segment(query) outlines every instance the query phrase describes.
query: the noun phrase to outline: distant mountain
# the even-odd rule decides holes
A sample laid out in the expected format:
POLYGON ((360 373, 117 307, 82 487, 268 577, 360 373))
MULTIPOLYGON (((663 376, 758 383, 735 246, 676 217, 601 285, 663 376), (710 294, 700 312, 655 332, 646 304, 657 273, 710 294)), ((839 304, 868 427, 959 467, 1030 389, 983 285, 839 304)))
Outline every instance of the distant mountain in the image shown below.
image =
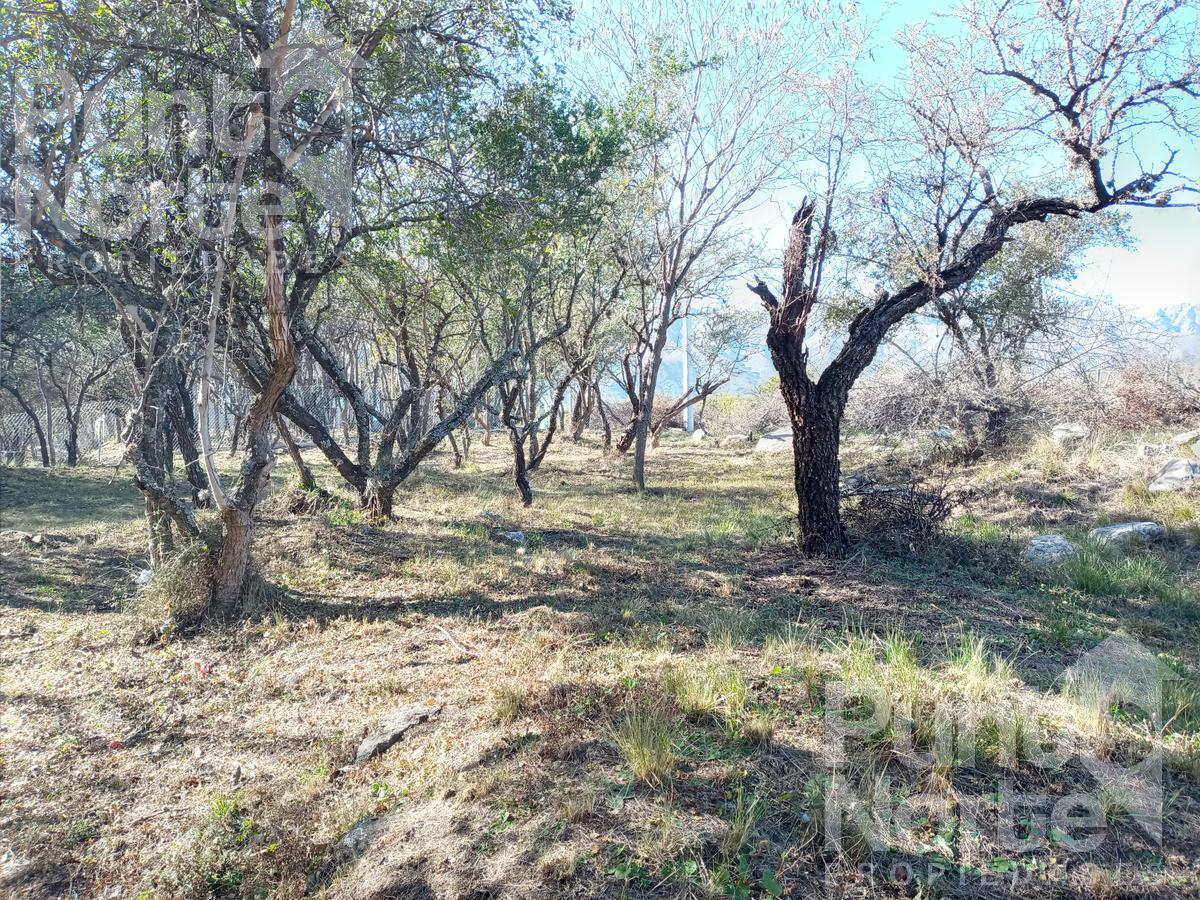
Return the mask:
POLYGON ((1179 304, 1173 306, 1162 308, 1158 310, 1148 318, 1148 322, 1160 333, 1184 336, 1193 336, 1200 335, 1200 306, 1193 304, 1179 304))

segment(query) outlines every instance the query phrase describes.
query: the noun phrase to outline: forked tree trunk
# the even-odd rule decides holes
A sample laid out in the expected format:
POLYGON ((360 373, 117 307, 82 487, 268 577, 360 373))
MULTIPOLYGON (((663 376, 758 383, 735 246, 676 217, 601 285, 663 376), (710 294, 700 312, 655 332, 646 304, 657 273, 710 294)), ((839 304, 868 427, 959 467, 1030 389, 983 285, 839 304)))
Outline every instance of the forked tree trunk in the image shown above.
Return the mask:
POLYGON ((845 553, 849 541, 839 515, 839 450, 840 427, 849 389, 839 381, 815 381, 809 376, 805 334, 806 321, 816 299, 812 286, 805 277, 814 206, 806 201, 793 219, 784 260, 784 294, 780 300, 761 282, 750 287, 762 298, 771 320, 766 339, 780 382, 780 391, 789 413, 792 428, 799 550, 810 556, 836 556, 845 553))
MULTIPOLYGON (((281 195, 285 167, 278 148, 269 140, 264 142, 262 208, 264 244, 264 293, 268 341, 272 356, 270 371, 246 417, 246 457, 242 464, 233 498, 220 497, 217 502, 222 520, 222 543, 211 576, 210 607, 218 617, 228 618, 240 612, 250 567, 255 509, 266 489, 275 460, 270 431, 282 397, 294 377, 297 366, 296 348, 291 334, 291 314, 285 288, 286 248, 282 230, 283 210, 281 195)), ((275 51, 260 71, 262 94, 262 121, 272 123, 281 94, 281 76, 296 0, 286 0, 275 51)), ((253 132, 248 122, 247 137, 253 132)))
POLYGON ((50 467, 50 459, 47 438, 41 422, 32 406, 16 388, 6 385, 4 386, 14 398, 25 413, 33 428, 38 443, 42 466, 46 468, 50 467))

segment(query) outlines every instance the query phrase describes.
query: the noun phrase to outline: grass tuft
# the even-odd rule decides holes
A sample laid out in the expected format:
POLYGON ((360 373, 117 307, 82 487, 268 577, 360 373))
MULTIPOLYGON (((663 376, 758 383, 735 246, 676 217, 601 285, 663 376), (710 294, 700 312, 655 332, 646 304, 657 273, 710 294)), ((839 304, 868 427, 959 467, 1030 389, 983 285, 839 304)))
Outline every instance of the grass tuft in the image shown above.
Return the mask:
POLYGON ((637 779, 653 788, 664 788, 670 781, 675 769, 678 758, 676 750, 673 724, 662 707, 646 704, 638 704, 629 709, 622 721, 613 730, 614 743, 637 779))

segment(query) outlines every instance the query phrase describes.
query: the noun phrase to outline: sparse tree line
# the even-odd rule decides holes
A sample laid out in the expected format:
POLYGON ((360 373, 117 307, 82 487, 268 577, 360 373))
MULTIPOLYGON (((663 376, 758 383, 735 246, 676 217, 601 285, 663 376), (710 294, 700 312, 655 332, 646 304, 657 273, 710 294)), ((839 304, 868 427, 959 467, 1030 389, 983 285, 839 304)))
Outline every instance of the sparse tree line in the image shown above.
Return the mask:
MULTIPOLYGON (((1074 324, 1092 312, 1054 289, 1088 246, 1120 237, 1119 207, 1194 205, 1195 181, 1180 152, 1195 135, 1198 62, 1186 3, 971 2, 958 9, 958 28, 911 34, 889 45, 905 75, 885 89, 868 81, 866 61, 885 37, 847 10, 791 4, 675 3, 576 20, 565 10, 514 0, 477 4, 316 4, 301 0, 205 3, 186 18, 157 3, 20 4, 6 26, 5 117, 0 143, 4 308, 0 332, 0 389, 37 427, 51 393, 75 430, 84 402, 102 397, 125 400, 124 455, 145 503, 153 565, 188 540, 207 544, 213 614, 236 615, 248 582, 256 512, 281 444, 308 490, 320 488, 296 448, 311 443, 373 519, 387 520, 404 482, 441 446, 462 463, 475 440, 508 443, 515 492, 529 505, 549 447, 598 424, 604 448, 630 456, 632 482, 646 488, 646 452, 685 411, 726 416, 720 393, 765 341, 778 375, 778 402, 759 402, 747 432, 784 412, 793 432, 799 546, 805 553, 842 553, 849 543, 839 509, 838 444, 849 401, 886 344, 904 352, 904 328, 923 317, 940 330, 939 352, 909 360, 930 395, 956 392, 984 447, 1001 442, 1026 384, 1104 345, 1116 332, 1094 328, 1084 349, 1074 324), (756 239, 780 191, 798 200, 779 267, 756 239), (236 477, 220 477, 214 421, 232 415, 242 456, 236 477), (664 372, 688 327, 687 380, 666 390, 664 372)), ((76 438, 57 461, 43 439, 42 463, 78 462, 76 438)))

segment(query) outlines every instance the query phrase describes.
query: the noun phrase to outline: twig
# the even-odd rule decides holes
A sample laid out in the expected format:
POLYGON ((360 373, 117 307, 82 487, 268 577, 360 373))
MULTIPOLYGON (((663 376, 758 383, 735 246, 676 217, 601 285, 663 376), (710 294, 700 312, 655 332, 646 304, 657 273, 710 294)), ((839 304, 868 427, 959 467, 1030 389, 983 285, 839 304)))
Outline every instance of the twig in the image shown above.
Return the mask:
POLYGON ((461 652, 473 657, 479 656, 481 651, 477 649, 471 649, 461 643, 445 628, 439 624, 433 622, 433 627, 442 633, 453 646, 461 652))

